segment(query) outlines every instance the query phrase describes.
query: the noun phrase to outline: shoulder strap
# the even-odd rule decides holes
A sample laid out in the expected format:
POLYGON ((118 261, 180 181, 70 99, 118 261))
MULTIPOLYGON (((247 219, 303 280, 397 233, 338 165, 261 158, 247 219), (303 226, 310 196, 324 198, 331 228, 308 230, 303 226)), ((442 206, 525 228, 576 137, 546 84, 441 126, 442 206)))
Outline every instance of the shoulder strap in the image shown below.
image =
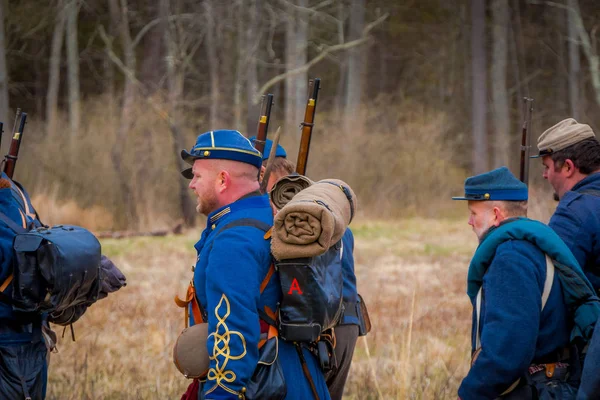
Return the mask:
POLYGON ((25 195, 25 190, 22 184, 16 181, 12 180, 14 190, 13 191, 13 195, 16 190, 18 193, 19 197, 12 195, 22 204, 22 208, 26 215, 32 219, 39 221, 43 225, 36 210, 31 206, 30 208, 30 202, 25 195))
POLYGON ((25 233, 29 231, 15 222, 7 216, 4 213, 0 212, 0 220, 4 222, 8 227, 16 233, 18 234, 21 233, 25 233))
POLYGON ((555 268, 552 259, 546 254, 546 277, 543 290, 542 297, 542 312, 548 300, 553 284, 555 268))
POLYGON ((230 222, 226 224, 219 229, 216 234, 217 235, 225 230, 236 227, 241 226, 245 226, 254 227, 266 233, 270 228, 271 230, 271 225, 257 219, 251 218, 242 218, 230 222))
MULTIPOLYGON (((546 277, 543 290, 541 299, 542 303, 541 311, 543 311, 550 295, 554 279, 554 275, 555 269, 554 264, 551 258, 546 254, 546 277)), ((480 322, 481 306, 483 294, 483 286, 481 286, 476 297, 476 339, 475 348, 476 350, 481 347, 480 334, 480 322)))

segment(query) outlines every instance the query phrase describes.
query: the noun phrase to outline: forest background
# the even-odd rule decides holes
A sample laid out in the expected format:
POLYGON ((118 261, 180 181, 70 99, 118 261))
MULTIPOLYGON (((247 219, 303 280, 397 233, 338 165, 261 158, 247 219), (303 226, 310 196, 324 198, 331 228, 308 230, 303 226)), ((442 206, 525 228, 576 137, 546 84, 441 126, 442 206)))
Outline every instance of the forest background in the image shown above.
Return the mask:
MULTIPOLYGON (((213 129, 234 128, 250 136, 256 132, 260 95, 271 91, 275 96, 271 133, 280 125, 291 160, 295 161, 309 78, 322 78, 308 171, 311 178, 336 177, 347 181, 358 194, 362 216, 370 217, 419 215, 427 217, 457 213, 449 197, 461 191, 464 177, 506 164, 517 174, 524 96, 533 97, 532 146, 543 130, 569 115, 598 129, 600 122, 600 71, 597 44, 600 8, 595 0, 455 0, 231 0, 50 0, 0 1, 0 120, 5 122, 3 155, 8 145, 16 106, 30 114, 15 175, 30 191, 48 222, 78 222, 94 229, 158 229, 183 221, 189 226, 197 223, 192 196, 179 172, 183 167, 178 151, 191 147, 197 134, 213 129)), ((542 187, 539 164, 532 162, 532 185, 542 187)))
MULTIPOLYGON (((44 222, 82 225, 97 232, 107 230, 149 231, 170 228, 181 222, 191 228, 178 235, 102 239, 102 249, 128 277, 128 286, 91 307, 76 325, 77 342, 59 339, 59 353, 51 356, 48 399, 178 399, 190 382, 177 373, 171 359, 172 345, 183 327, 183 311, 174 306, 173 295, 188 285, 202 218, 196 215, 191 191, 179 173, 184 167, 178 153, 192 146, 198 133, 220 128, 234 128, 249 136, 256 132, 261 94, 270 93, 275 96, 270 132, 281 126, 289 158, 295 162, 309 78, 322 78, 307 174, 314 179, 333 177, 347 181, 359 197, 359 214, 351 226, 355 236, 355 267, 359 290, 367 301, 375 328, 358 342, 345 395, 346 399, 452 399, 469 366, 471 305, 465 293, 466 269, 477 243, 467 224, 466 204, 449 200, 462 192, 465 177, 505 164, 518 175, 524 97, 535 98, 531 132, 532 150, 541 131, 569 116, 600 130, 600 60, 597 46, 600 4, 593 0, 0 0, 0 121, 5 122, 1 153, 5 155, 17 106, 29 114, 15 176, 27 188, 44 222)), ((546 221, 555 206, 537 160, 530 164, 530 216, 546 221)))

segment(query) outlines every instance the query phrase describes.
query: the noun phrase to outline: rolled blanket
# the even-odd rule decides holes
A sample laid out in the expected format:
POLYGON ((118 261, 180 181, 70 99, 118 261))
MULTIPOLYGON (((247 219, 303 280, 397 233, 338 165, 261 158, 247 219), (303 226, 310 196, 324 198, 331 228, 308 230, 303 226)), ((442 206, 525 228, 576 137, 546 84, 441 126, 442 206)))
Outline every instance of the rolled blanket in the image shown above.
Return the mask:
POLYGON ((313 184, 314 182, 305 176, 297 174, 292 175, 288 175, 281 178, 275 183, 269 195, 273 204, 276 208, 278 210, 282 209, 295 195, 313 184))
POLYGON ((344 181, 332 179, 326 179, 314 183, 305 189, 299 192, 275 215, 271 245, 271 252, 277 260, 318 256, 324 253, 333 245, 341 239, 347 227, 355 214, 357 201, 354 192, 344 181))

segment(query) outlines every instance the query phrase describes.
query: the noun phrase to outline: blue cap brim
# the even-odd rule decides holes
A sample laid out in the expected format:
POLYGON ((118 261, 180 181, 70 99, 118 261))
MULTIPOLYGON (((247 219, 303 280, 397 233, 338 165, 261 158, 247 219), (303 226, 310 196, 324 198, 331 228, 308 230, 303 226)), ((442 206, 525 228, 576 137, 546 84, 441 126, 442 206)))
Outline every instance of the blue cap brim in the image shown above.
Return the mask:
POLYGON ((465 197, 452 197, 452 200, 472 200, 474 199, 470 199, 465 197))

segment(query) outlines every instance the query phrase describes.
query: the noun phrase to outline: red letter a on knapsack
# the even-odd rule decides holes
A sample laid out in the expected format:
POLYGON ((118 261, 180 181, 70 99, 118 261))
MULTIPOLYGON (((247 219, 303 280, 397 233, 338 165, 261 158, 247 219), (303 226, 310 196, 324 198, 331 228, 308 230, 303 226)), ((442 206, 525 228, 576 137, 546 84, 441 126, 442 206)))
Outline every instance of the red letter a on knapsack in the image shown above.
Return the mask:
POLYGON ((289 292, 288 291, 288 295, 294 294, 292 293, 297 290, 298 294, 302 295, 303 293, 296 278, 293 279, 289 292))

